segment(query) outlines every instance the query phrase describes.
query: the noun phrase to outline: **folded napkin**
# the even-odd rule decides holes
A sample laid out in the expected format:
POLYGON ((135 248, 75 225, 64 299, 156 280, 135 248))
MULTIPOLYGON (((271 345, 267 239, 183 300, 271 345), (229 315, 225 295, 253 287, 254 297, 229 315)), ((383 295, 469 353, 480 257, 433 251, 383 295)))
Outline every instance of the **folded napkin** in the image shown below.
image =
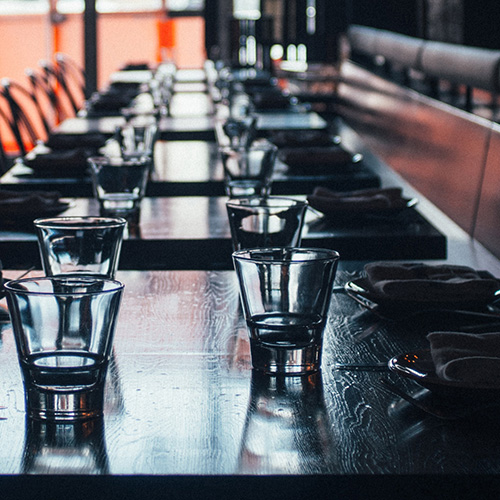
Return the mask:
POLYGON ((49 148, 53 151, 56 150, 63 150, 79 148, 84 148, 88 150, 96 151, 99 147, 103 146, 106 140, 106 136, 98 132, 90 132, 85 134, 57 133, 51 134, 45 144, 49 148))
POLYGON ((23 163, 34 170, 41 175, 51 175, 56 174, 61 177, 69 174, 73 175, 86 173, 88 165, 87 159, 89 156, 89 152, 83 148, 78 148, 71 150, 50 150, 38 153, 33 150, 23 158, 23 163))
POLYGON ((290 97, 284 94, 278 89, 268 89, 262 91, 256 92, 253 96, 252 102, 256 110, 275 109, 284 109, 290 106, 290 97))
POLYGON ((313 194, 308 196, 308 202, 312 207, 326 215, 349 214, 355 215, 360 213, 388 211, 406 208, 408 200, 402 197, 402 193, 401 188, 369 189, 347 192, 335 192, 322 187, 318 187, 314 189, 313 194))
POLYGON ((315 146, 300 148, 288 148, 280 150, 279 154, 280 160, 292 168, 335 166, 351 164, 353 159, 353 155, 338 145, 330 146, 315 146))
POLYGON ((441 380, 452 382, 459 382, 467 385, 485 388, 500 388, 500 332, 496 332, 480 334, 472 334, 457 332, 431 332, 427 337, 430 343, 432 357, 435 367, 436 374, 441 380))
POLYGON ((422 301, 420 302, 445 302, 485 303, 492 300, 495 294, 500 288, 500 282, 493 277, 465 266, 447 265, 430 265, 419 263, 410 263, 388 262, 383 261, 367 264, 364 269, 369 287, 379 299, 422 301))
POLYGON ((31 224, 34 219, 45 216, 56 215, 67 209, 69 204, 60 200, 60 194, 56 192, 33 191, 19 192, 0 190, 0 225, 6 225, 11 226, 31 224))
POLYGON ((321 130, 304 130, 300 131, 278 131, 272 134, 271 140, 278 148, 293 147, 306 147, 331 146, 333 143, 333 138, 327 131, 321 130))

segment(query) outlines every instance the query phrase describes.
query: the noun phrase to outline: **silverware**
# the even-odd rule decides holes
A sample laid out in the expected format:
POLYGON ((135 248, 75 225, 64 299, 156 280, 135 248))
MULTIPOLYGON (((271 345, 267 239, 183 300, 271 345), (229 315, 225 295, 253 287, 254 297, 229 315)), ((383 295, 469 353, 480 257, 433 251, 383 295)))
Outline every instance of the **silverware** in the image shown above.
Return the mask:
POLYGON ((388 366, 387 362, 383 362, 379 363, 334 363, 334 370, 349 370, 370 371, 383 371, 388 370, 388 366))
POLYGON ((498 405, 499 403, 471 404, 471 406, 455 407, 440 406, 428 404, 417 399, 404 391, 395 384, 387 379, 380 378, 380 381, 390 393, 398 396, 420 410, 439 419, 446 420, 457 420, 467 418, 478 412, 498 405))

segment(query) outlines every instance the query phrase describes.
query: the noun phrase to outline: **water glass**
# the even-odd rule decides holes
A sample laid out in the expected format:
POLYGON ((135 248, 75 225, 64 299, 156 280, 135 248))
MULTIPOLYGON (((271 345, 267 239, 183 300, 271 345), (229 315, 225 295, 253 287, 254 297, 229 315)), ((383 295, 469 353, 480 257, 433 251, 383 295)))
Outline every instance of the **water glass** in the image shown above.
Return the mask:
POLYGON ((154 148, 158 135, 158 127, 155 119, 151 120, 144 118, 141 120, 137 119, 128 123, 121 128, 121 155, 125 158, 139 158, 142 156, 154 157, 154 148))
POLYGON ((82 420, 101 417, 103 413, 104 384, 111 353, 113 338, 124 284, 117 281, 90 277, 45 277, 14 280, 5 285, 8 303, 25 390, 26 411, 29 417, 41 420, 65 421, 82 420))
POLYGON ((226 194, 231 198, 255 196, 266 196, 270 194, 272 179, 277 153, 277 147, 271 143, 266 142, 264 143, 255 143, 249 147, 241 146, 233 147, 229 146, 221 147, 219 150, 224 170, 226 194))
POLYGON ((40 253, 43 268, 46 276, 77 275, 92 275, 105 278, 114 278, 118 266, 126 220, 122 218, 100 217, 56 217, 36 219, 34 223, 37 234, 40 253))
POLYGON ((233 252, 233 259, 239 283, 241 300, 250 338, 251 355, 253 368, 268 374, 299 375, 317 372, 320 368, 323 337, 339 256, 336 251, 325 249, 297 248, 258 248, 233 252))
POLYGON ((231 199, 226 204, 234 250, 239 250, 260 247, 295 247, 300 246, 301 234, 308 202, 288 198, 274 197, 254 197, 248 198, 231 199))
POLYGON ((101 215, 131 218, 138 214, 141 201, 144 196, 148 180, 152 167, 152 156, 129 157, 102 156, 89 158, 95 195, 99 202, 101 215))

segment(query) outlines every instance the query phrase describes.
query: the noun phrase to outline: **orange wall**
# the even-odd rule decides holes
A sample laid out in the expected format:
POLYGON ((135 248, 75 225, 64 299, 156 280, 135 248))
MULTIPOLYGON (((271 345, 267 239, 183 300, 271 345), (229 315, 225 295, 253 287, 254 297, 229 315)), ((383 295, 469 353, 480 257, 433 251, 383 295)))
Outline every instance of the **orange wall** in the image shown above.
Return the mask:
MULTIPOLYGON (((98 21, 99 65, 98 69, 99 87, 105 84, 111 72, 127 61, 143 61, 156 62, 158 47, 158 38, 156 22, 161 16, 157 13, 126 13, 122 14, 101 14, 98 21)), ((0 16, 0 77, 7 77, 18 80, 23 80, 25 67, 36 67, 39 60, 50 57, 52 42, 51 31, 47 24, 46 16, 38 15, 24 15, 22 16, 0 16)), ((173 53, 175 61, 179 67, 201 67, 205 58, 204 47, 204 20, 198 17, 175 18, 176 28, 176 46, 173 53)), ((60 51, 67 54, 83 65, 83 16, 79 14, 67 15, 66 21, 60 25, 60 51)))

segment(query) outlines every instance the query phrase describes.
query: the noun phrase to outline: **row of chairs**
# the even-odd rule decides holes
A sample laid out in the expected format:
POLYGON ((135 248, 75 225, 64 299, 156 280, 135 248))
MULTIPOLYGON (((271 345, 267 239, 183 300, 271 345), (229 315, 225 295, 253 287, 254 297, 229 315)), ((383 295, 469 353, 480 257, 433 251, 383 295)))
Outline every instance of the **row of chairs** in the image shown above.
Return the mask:
POLYGON ((404 83, 410 85, 410 72, 418 72, 425 78, 434 97, 440 98, 440 82, 445 81, 454 86, 460 85, 465 86, 465 102, 463 106, 467 111, 473 111, 474 106, 473 97, 473 89, 482 89, 492 95, 491 107, 496 108, 497 96, 500 92, 500 50, 486 49, 436 41, 430 41, 384 30, 358 25, 350 25, 347 31, 347 37, 353 58, 357 56, 370 60, 384 66, 387 71, 400 71, 403 75, 404 83))
POLYGON ((5 137, 0 137, 0 171, 4 172, 9 168, 13 158, 24 155, 28 152, 40 141, 45 142, 49 137, 54 127, 64 119, 76 115, 81 108, 85 98, 85 73, 74 61, 64 54, 59 53, 55 55, 54 62, 41 61, 37 69, 28 68, 25 72, 27 80, 23 83, 6 78, 0 79, 0 121, 3 125, 0 129, 5 137))

